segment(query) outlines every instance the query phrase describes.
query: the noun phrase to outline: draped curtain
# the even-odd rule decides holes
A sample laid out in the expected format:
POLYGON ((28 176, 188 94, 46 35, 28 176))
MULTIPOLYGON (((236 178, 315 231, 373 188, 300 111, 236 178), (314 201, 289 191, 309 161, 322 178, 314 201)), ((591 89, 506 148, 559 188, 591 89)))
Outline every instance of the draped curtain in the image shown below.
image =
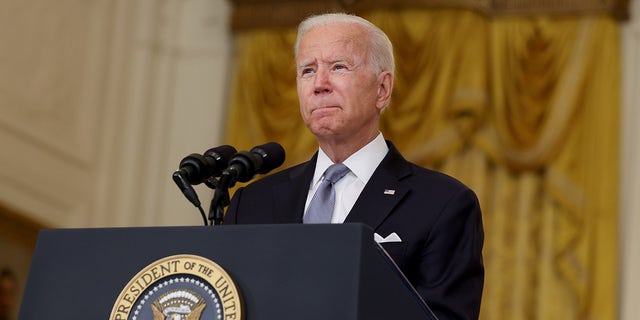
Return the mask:
MULTIPOLYGON (((372 10, 362 15, 383 29, 394 44, 397 68, 392 102, 382 116, 381 128, 386 138, 392 140, 410 161, 453 175, 475 190, 480 200, 485 227, 484 253, 486 276, 480 319, 617 319, 617 209, 619 124, 619 50, 617 21, 605 15, 586 15, 571 17, 491 17, 472 11, 448 9, 372 10)), ((280 142, 288 153, 285 167, 307 160, 317 148, 317 144, 300 119, 295 81, 295 69, 292 51, 296 30, 284 28, 244 30, 236 33, 236 55, 225 142, 246 149, 270 140, 280 142)))

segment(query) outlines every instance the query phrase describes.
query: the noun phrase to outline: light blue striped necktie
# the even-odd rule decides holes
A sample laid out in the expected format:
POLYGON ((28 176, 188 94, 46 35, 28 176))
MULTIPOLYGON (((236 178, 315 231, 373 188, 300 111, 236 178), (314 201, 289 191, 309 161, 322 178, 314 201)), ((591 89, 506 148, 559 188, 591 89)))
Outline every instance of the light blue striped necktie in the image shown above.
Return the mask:
POLYGON ((335 203, 335 192, 333 185, 342 178, 350 171, 348 167, 341 163, 330 165, 330 167, 324 172, 324 178, 313 197, 304 216, 303 221, 305 224, 324 223, 331 223, 331 220, 335 203))

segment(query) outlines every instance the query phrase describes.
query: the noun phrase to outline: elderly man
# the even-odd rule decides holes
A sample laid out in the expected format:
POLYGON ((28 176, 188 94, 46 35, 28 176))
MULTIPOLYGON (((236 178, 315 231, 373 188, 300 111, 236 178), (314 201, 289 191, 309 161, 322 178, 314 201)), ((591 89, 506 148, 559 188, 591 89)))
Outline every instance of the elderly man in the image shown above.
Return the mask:
POLYGON ((439 319, 478 319, 484 279, 482 256, 483 234, 481 211, 474 192, 452 177, 413 164, 405 160, 390 141, 386 141, 379 129, 380 112, 390 103, 394 78, 394 62, 392 45, 385 33, 368 21, 356 16, 338 13, 310 17, 299 25, 295 51, 297 70, 297 88, 302 119, 316 138, 319 146, 318 152, 309 161, 264 178, 236 191, 225 217, 225 224, 288 223, 339 223, 360 222, 369 226, 382 236, 396 233, 401 242, 382 244, 439 319))

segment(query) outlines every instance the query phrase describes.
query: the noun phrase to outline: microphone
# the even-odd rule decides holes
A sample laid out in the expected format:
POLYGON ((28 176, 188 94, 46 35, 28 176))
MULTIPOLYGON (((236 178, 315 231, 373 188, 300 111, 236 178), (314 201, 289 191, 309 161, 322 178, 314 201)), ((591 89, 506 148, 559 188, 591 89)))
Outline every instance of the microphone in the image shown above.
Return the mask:
POLYGON ((230 175, 233 181, 247 182, 252 179, 257 173, 264 174, 278 167, 284 163, 285 157, 285 152, 282 146, 275 142, 270 142, 262 145, 256 146, 249 151, 242 151, 235 154, 229 161, 228 167, 222 171, 221 175, 230 175))
POLYGON ((237 150, 233 147, 226 144, 221 146, 212 148, 208 150, 202 155, 194 153, 186 157, 180 162, 179 169, 172 174, 172 178, 186 198, 197 207, 202 206, 192 185, 196 185, 211 177, 218 176, 222 173, 223 169, 227 167, 231 157, 237 150))
POLYGON ((227 145, 222 145, 208 150, 202 155, 194 153, 184 158, 180 163, 179 168, 174 174, 179 174, 191 184, 196 185, 211 177, 219 176, 223 169, 227 168, 230 158, 237 152, 234 147, 227 145))
POLYGON ((270 142, 265 144, 257 146, 248 151, 241 151, 232 156, 228 163, 228 167, 221 172, 210 207, 209 218, 214 225, 222 224, 224 216, 224 212, 223 208, 230 204, 228 189, 234 185, 236 181, 246 182, 252 179, 256 173, 264 174, 283 164, 285 157, 285 152, 283 148, 280 144, 274 142, 270 142))

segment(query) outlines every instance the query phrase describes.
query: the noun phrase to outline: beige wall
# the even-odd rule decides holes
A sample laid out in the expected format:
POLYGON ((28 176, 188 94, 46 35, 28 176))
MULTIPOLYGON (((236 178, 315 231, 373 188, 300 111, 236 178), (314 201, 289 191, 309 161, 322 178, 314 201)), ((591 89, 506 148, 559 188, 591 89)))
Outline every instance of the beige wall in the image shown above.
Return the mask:
MULTIPOLYGON (((33 245, 30 239, 8 232, 29 223, 51 227, 78 227, 192 225, 202 224, 199 212, 182 195, 170 177, 184 156, 220 144, 232 46, 228 27, 230 7, 226 0, 100 0, 86 1, 64 0, 0 0, 0 267, 9 266, 16 272, 22 289, 26 280, 33 245)), ((203 203, 208 206, 209 190, 199 188, 203 203)))
POLYGON ((197 210, 184 199, 169 176, 184 155, 202 151, 220 142, 224 104, 229 74, 231 41, 228 29, 229 6, 225 0, 136 0, 55 1, 41 0, 28 1, 0 0, 0 33, 3 47, 0 52, 0 142, 3 148, 0 158, 0 202, 47 225, 62 227, 198 224, 201 220, 197 210))
MULTIPOLYGON (((202 223, 198 211, 185 199, 169 176, 184 156, 221 144, 226 93, 229 85, 232 42, 228 27, 230 7, 226 0, 96 0, 92 1, 0 0, 0 147, 0 204, 39 223, 52 227, 150 226, 161 225, 198 225, 202 223)), ((622 34, 624 58, 624 101, 621 211, 623 263, 621 269, 621 319, 634 320, 640 312, 640 278, 636 272, 640 267, 640 237, 635 230, 640 230, 640 95, 640 0, 632 0, 633 19, 627 23, 622 34)), ((18 268, 25 268, 25 249, 2 240, 0 234, 0 265, 9 264, 18 268)), ((211 192, 200 185, 197 189, 206 211, 211 192)), ((20 278, 26 278, 26 270, 20 269, 20 278)))

